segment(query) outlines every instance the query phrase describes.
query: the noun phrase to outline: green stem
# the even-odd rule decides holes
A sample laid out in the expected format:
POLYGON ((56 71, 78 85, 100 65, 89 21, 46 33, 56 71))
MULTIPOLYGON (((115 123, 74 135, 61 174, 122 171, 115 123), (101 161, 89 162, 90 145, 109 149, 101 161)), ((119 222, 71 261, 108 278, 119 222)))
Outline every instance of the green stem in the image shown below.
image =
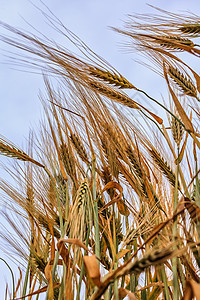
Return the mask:
MULTIPOLYGON (((70 200, 69 195, 68 182, 66 182, 66 196, 65 211, 65 220, 68 220, 69 212, 69 204, 70 200)), ((65 225, 64 226, 65 228, 65 225)), ((65 230, 64 231, 65 233, 65 230)))
POLYGON ((168 287, 168 283, 166 274, 164 266, 160 267, 162 268, 161 271, 161 275, 160 273, 163 282, 164 284, 164 294, 165 298, 163 299, 170 300, 170 296, 168 287))
MULTIPOLYGON (((118 281, 116 278, 114 281, 114 294, 115 300, 119 300, 118 285, 118 281)), ((116 270, 118 266, 118 264, 116 261, 114 264, 114 270, 116 270)))
POLYGON ((59 289, 59 293, 58 300, 63 300, 65 299, 63 295, 64 293, 65 284, 66 272, 66 267, 64 261, 63 263, 63 273, 61 285, 59 289))
MULTIPOLYGON (((177 159, 177 157, 173 147, 171 141, 167 132, 164 126, 162 126, 162 127, 164 134, 165 138, 172 153, 174 157, 174 159, 178 160, 177 159)), ((188 190, 187 184, 186 184, 184 176, 180 166, 179 164, 179 173, 182 185, 183 185, 184 192, 189 199, 190 197, 188 190)))
POLYGON ((12 297, 14 300, 15 288, 14 275, 12 270, 8 263, 2 258, 0 258, 0 260, 2 260, 6 265, 10 271, 11 272, 12 280, 12 284, 13 292, 12 290, 13 296, 12 297))
POLYGON ((162 135, 164 135, 163 131, 161 129, 156 121, 154 120, 141 110, 141 113, 155 124, 160 132, 161 132, 162 135))
POLYGON ((110 300, 109 289, 107 289, 104 294, 104 300, 110 300))
MULTIPOLYGON (((84 273, 84 263, 82 260, 81 271, 79 279, 79 283, 77 291, 77 295, 76 300, 79 300, 80 299, 80 295, 79 295, 80 293, 82 281, 84 273)), ((89 242, 90 230, 90 225, 88 228, 86 239, 86 244, 85 246, 87 247, 89 242)), ((86 250, 84 250, 84 257, 86 254, 86 250)))
POLYGON ((26 294, 28 282, 29 271, 30 265, 30 257, 29 255, 29 260, 26 272, 25 277, 25 279, 23 287, 22 296, 25 296, 26 294))
POLYGON ((178 258, 178 269, 179 271, 182 284, 182 287, 185 288, 185 278, 182 267, 180 260, 180 258, 178 258))
POLYGON ((140 89, 136 88, 136 90, 142 93, 151 100, 153 101, 161 107, 166 111, 172 116, 183 126, 186 131, 188 131, 185 127, 185 126, 181 121, 181 120, 176 117, 178 116, 176 116, 166 107, 158 101, 150 96, 144 91, 140 89))

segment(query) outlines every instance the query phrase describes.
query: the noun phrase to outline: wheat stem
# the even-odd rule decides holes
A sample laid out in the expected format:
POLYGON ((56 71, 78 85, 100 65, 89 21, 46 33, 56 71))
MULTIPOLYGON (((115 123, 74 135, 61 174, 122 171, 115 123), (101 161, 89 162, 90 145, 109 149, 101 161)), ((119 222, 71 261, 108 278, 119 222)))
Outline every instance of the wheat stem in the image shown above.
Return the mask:
POLYGON ((100 260, 100 242, 99 225, 98 209, 97 198, 97 191, 96 174, 95 165, 96 161, 95 157, 93 157, 92 162, 92 176, 93 182, 92 191, 93 195, 94 209, 94 217, 95 235, 95 254, 100 260))
MULTIPOLYGON (((178 300, 179 298, 179 288, 178 275, 178 271, 177 266, 178 268, 178 262, 177 257, 174 257, 172 260, 173 279, 173 290, 174 300, 178 300)), ((177 147, 178 149, 177 170, 176 173, 175 189, 174 194, 174 212, 176 211, 178 202, 178 185, 179 167, 179 147, 177 147)), ((176 241, 177 231, 177 217, 174 221, 173 228, 173 233, 174 241, 176 241)))
POLYGON ((13 294, 12 298, 14 299, 15 295, 15 284, 14 275, 12 270, 8 263, 2 258, 0 256, 0 260, 2 260, 6 265, 10 271, 11 272, 12 282, 12 294, 13 294))
POLYGON ((185 127, 185 126, 180 119, 179 119, 166 107, 158 101, 150 96, 144 91, 140 89, 138 89, 136 90, 142 93, 151 100, 153 101, 161 107, 173 117, 181 124, 186 131, 188 131, 185 127))
MULTIPOLYGON (((81 267, 81 271, 79 279, 79 282, 77 290, 77 295, 76 300, 79 300, 80 298, 80 294, 82 281, 84 273, 85 268, 84 267, 84 262, 82 261, 81 267)), ((85 246, 88 247, 89 241, 91 227, 90 229, 90 222, 89 224, 86 238, 85 246)), ((84 250, 84 257, 86 254, 86 250, 84 250)))

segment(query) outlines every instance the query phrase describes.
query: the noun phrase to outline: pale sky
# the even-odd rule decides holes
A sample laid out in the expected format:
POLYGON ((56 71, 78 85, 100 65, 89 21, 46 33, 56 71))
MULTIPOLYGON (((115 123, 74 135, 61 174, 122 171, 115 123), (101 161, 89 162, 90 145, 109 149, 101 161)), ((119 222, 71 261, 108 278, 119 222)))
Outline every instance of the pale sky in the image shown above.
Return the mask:
MULTIPOLYGON (((151 72, 134 61, 137 56, 133 53, 126 53, 119 44, 128 40, 109 29, 108 26, 122 27, 127 14, 154 12, 150 7, 146 5, 146 1, 116 0, 44 0, 50 9, 65 25, 68 28, 76 34, 98 54, 103 57, 108 61, 126 77, 135 85, 146 90, 153 96, 160 97, 165 85, 161 78, 151 72)), ((36 128, 42 114, 42 110, 40 102, 38 98, 39 90, 44 90, 43 85, 42 76, 18 71, 12 69, 11 65, 7 64, 6 51, 11 51, 15 52, 15 49, 0 42, 0 102, 1 106, 0 113, 0 134, 12 141, 20 147, 26 145, 26 141, 30 128, 36 128)), ((56 32, 45 24, 44 19, 36 8, 27 0, 0 0, 0 20, 19 28, 34 32, 23 19, 23 18, 37 29, 55 40, 59 39, 59 42, 70 49, 70 45, 64 38, 58 37, 56 32)), ((200 16, 200 5, 198 0, 166 0, 162 1, 156 0, 147 3, 175 13, 188 10, 200 16)), ((3 299, 6 281, 10 281, 10 275, 7 270, 0 261, 0 299, 3 299)), ((31 0, 37 5, 43 9, 42 4, 37 0, 31 0)), ((0 168, 0 178, 6 174, 0 168)), ((7 259, 4 253, 0 253, 0 257, 7 259)), ((0 27, 0 34, 6 33, 0 27)), ((0 161, 5 161, 0 155, 0 161)))

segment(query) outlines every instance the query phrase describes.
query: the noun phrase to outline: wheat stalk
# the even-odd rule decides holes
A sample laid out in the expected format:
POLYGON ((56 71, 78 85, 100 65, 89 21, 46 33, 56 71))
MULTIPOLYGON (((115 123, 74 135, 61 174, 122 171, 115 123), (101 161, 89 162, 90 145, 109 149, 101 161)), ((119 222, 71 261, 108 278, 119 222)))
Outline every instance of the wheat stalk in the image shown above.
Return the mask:
MULTIPOLYGON (((35 251, 31 249, 32 250, 31 252, 32 256, 31 261, 32 265, 37 268, 43 273, 45 272, 45 268, 47 264, 47 260, 41 255, 40 255, 35 251)), ((45 255, 47 254, 46 252, 45 255)))
MULTIPOLYGON (((101 177, 103 181, 103 182, 105 186, 108 182, 112 181, 112 176, 110 172, 109 166, 105 165, 104 164, 101 172, 101 177)), ((111 199, 113 198, 114 194, 114 190, 112 189, 108 189, 107 192, 110 195, 111 199)), ((101 212, 103 213, 106 211, 104 210, 101 212)), ((102 200, 102 198, 99 199, 102 200)))
MULTIPOLYGON (((38 214, 37 218, 39 223, 46 231, 50 233, 49 225, 48 221, 42 214, 38 214)), ((53 230, 52 228, 53 232, 55 238, 56 237, 58 239, 60 239, 61 235, 59 231, 53 226, 53 230)))
POLYGON ((78 239, 81 241, 85 241, 87 233, 88 226, 92 219, 91 220, 92 214, 92 209, 91 196, 88 184, 88 182, 87 178, 85 178, 80 185, 78 189, 76 199, 75 199, 71 209, 70 212, 68 223, 69 232, 68 234, 70 238, 73 238, 78 239))
POLYGON ((124 271, 119 272, 118 276, 122 277, 121 276, 132 273, 137 274, 139 274, 145 270, 145 269, 151 267, 149 266, 157 265, 162 263, 172 256, 174 251, 172 245, 162 249, 157 249, 153 250, 145 255, 144 257, 140 259, 136 259, 136 261, 128 264, 127 265, 123 270, 124 271))
MULTIPOLYGON (((134 152, 130 145, 129 144, 126 148, 126 152, 131 163, 134 169, 136 175, 139 180, 139 184, 141 189, 142 194, 147 198, 148 198, 148 194, 146 186, 147 182, 146 184, 144 181, 145 174, 138 156, 134 152)), ((157 197, 155 194, 153 195, 156 202, 158 201, 157 197)))

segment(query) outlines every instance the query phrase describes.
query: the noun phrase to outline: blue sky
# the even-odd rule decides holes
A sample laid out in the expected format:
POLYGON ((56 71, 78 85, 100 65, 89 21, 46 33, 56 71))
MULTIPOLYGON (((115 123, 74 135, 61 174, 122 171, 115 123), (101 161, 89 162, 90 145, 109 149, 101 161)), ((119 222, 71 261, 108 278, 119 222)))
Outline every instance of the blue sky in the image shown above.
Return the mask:
MULTIPOLYGON (((146 1, 122 0, 103 0, 99 1, 93 0, 76 0, 72 1, 66 0, 44 0, 50 9, 66 26, 80 37, 84 41, 96 52, 108 61, 135 85, 146 90, 152 95, 157 97, 164 92, 164 82, 157 76, 152 76, 152 72, 138 64, 133 60, 137 57, 132 53, 126 53, 121 48, 120 43, 126 40, 108 28, 108 26, 122 27, 127 14, 154 12, 151 8, 146 5, 146 1)), ((34 74, 13 70, 10 64, 7 64, 6 51, 15 51, 15 49, 0 42, 0 130, 0 134, 6 137, 20 147, 26 145, 26 141, 30 128, 37 128, 40 119, 42 115, 42 108, 38 96, 40 90, 44 90, 43 85, 42 76, 34 74)), ((57 33, 48 27, 40 13, 28 0, 0 0, 0 20, 22 29, 33 31, 23 19, 24 19, 36 28, 52 38, 59 41, 62 45, 70 47, 64 38, 58 37, 57 33)), ((162 1, 155 0, 147 2, 153 5, 177 13, 184 10, 188 10, 200 16, 200 8, 199 1, 172 0, 162 1)), ((5 280, 10 282, 8 273, 4 267, 2 272, 0 272, 0 299, 2 298, 1 293, 5 286, 5 280)), ((32 1, 41 8, 43 8, 42 4, 38 1, 32 1)), ((0 169, 0 177, 5 176, 4 171, 0 169)), ((0 253, 0 257, 5 257, 4 253, 0 253)), ((0 161, 6 162, 1 156, 0 161)), ((1 28, 0 33, 6 33, 1 28)), ((0 262, 0 268, 2 271, 2 265, 0 262)))

